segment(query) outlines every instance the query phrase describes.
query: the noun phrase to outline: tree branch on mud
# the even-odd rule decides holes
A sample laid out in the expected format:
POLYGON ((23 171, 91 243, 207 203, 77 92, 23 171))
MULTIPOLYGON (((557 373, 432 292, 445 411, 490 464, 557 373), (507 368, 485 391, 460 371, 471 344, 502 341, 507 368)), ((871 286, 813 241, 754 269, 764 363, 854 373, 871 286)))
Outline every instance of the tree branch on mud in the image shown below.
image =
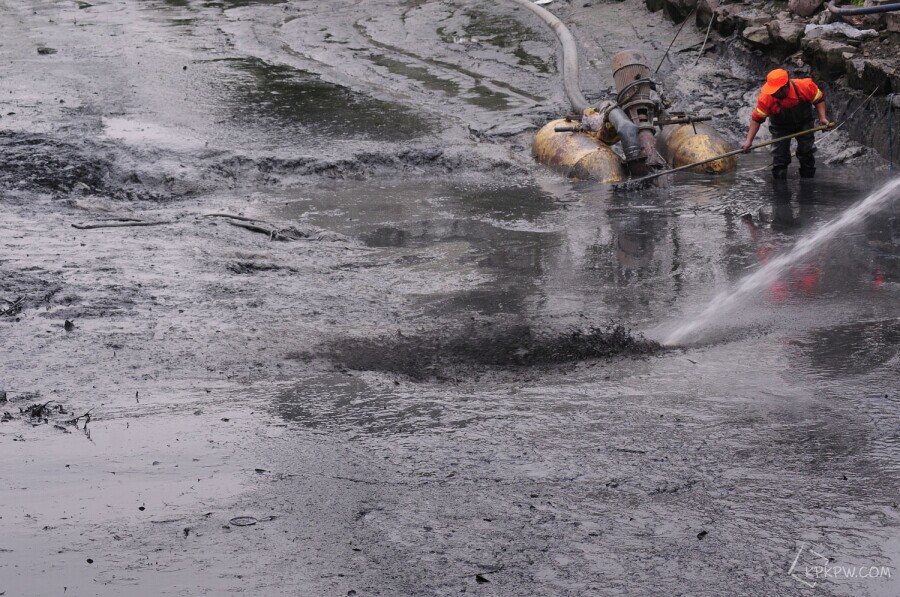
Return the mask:
POLYGON ((271 240, 287 241, 308 238, 308 236, 290 227, 282 229, 277 228, 271 223, 246 217, 222 213, 214 213, 212 214, 204 214, 204 217, 217 217, 230 218, 226 221, 231 225, 252 231, 268 235, 271 240), (258 224, 264 224, 264 227, 258 224))
POLYGON ((17 299, 11 303, 9 307, 1 311, 0 312, 0 316, 14 315, 21 311, 21 304, 24 300, 25 296, 22 296, 17 299))
POLYGON ((173 221, 152 221, 130 220, 120 221, 84 224, 82 223, 73 223, 72 227, 79 229, 91 229, 104 228, 123 227, 146 226, 164 225, 173 223, 173 221))
POLYGON ((204 214, 204 217, 216 217, 227 218, 227 222, 231 225, 267 235, 272 240, 284 241, 307 240, 320 240, 331 241, 348 240, 342 235, 324 230, 300 230, 291 225, 281 229, 269 222, 231 214, 221 213, 204 214))

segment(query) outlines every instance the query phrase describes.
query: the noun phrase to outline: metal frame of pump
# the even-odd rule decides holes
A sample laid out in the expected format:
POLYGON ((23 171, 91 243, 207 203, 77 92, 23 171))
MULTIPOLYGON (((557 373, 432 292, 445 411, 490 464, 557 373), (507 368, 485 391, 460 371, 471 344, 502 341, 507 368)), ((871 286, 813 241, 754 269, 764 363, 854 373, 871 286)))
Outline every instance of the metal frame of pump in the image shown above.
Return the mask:
POLYGON ((657 129, 654 124, 658 113, 662 113, 662 99, 656 91, 657 85, 651 78, 650 70, 646 63, 646 58, 637 50, 626 50, 616 54, 611 61, 614 83, 617 90, 616 104, 638 129, 638 144, 641 156, 640 161, 628 165, 632 175, 645 175, 656 169, 665 166, 665 162, 656 150, 655 134, 657 129))
POLYGON ((621 142, 626 164, 631 176, 645 176, 668 165, 657 149, 656 136, 659 127, 678 124, 692 124, 710 120, 709 117, 688 116, 682 113, 666 113, 664 100, 658 91, 658 84, 652 80, 650 70, 642 53, 635 50, 625 50, 615 55, 612 60, 613 77, 617 92, 615 103, 610 102, 595 110, 589 108, 584 111, 599 114, 601 118, 587 118, 583 116, 570 116, 566 120, 582 120, 580 125, 555 127, 555 132, 578 132, 599 133, 608 125, 614 129, 614 134, 597 136, 602 141, 610 145, 617 141, 621 142))

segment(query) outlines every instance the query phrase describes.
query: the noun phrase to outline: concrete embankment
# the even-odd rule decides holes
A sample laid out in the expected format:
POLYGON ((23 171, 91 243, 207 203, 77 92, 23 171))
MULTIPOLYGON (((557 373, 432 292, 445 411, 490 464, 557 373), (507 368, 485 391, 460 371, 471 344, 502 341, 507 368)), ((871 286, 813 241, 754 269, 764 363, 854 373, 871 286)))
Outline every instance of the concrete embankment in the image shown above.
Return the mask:
POLYGON ((900 152, 898 146, 900 126, 900 11, 880 14, 838 17, 829 11, 823 0, 791 0, 786 4, 779 2, 723 2, 719 0, 645 0, 650 11, 662 11, 677 23, 690 18, 699 30, 710 33, 704 51, 736 59, 759 76, 760 83, 769 69, 783 66, 795 77, 811 76, 827 94, 830 117, 840 122, 854 114, 843 128, 855 142, 875 148, 884 158, 890 158, 893 145, 893 161, 897 163, 900 152), (864 106, 854 113, 864 101, 864 106))

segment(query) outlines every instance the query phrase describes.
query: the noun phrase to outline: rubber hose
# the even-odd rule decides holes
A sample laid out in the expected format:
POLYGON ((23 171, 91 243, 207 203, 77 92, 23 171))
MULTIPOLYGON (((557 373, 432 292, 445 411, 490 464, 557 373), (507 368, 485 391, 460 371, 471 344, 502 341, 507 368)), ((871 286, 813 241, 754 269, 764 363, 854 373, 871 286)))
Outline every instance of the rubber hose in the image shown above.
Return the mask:
MULTIPOLYGON (((560 20, 547 10, 535 4, 530 0, 511 0, 530 10, 543 20, 548 26, 552 28, 562 46, 563 54, 563 63, 562 74, 565 93, 575 113, 581 113, 591 105, 580 90, 577 46, 575 40, 567 28, 560 20)), ((610 111, 608 116, 620 137, 624 153, 627 161, 632 161, 641 157, 641 151, 638 139, 639 129, 621 109, 617 108, 610 111)))
POLYGON ((834 14, 841 16, 864 15, 891 12, 900 10, 900 3, 888 4, 865 7, 852 7, 842 8, 837 6, 835 0, 832 0, 827 6, 828 10, 834 14))
POLYGON ((550 12, 528 0, 511 0, 529 9, 542 19, 548 26, 552 28, 562 46, 563 52, 563 62, 562 75, 565 92, 574 110, 578 113, 582 113, 590 104, 580 90, 577 47, 575 40, 564 24, 550 12))

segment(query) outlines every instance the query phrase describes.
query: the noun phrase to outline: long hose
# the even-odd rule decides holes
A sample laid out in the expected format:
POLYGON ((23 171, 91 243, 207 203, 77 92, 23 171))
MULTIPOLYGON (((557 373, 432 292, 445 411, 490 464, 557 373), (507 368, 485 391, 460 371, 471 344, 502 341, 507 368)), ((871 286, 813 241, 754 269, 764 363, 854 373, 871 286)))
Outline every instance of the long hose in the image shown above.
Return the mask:
POLYGON ((562 22, 550 12, 528 0, 511 0, 514 2, 529 9, 542 19, 548 26, 552 28, 562 46, 563 52, 563 62, 562 75, 565 92, 574 110, 580 114, 591 105, 580 90, 577 47, 576 43, 570 32, 562 22))
MULTIPOLYGON (((562 74, 564 89, 572 107, 577 113, 581 113, 591 105, 580 90, 577 45, 569 30, 560 20, 547 10, 535 4, 530 0, 511 0, 530 10, 543 20, 548 26, 552 28, 562 46, 563 54, 563 63, 562 74)), ((627 161, 632 161, 641 157, 641 149, 639 141, 639 129, 619 107, 610 110, 608 114, 609 119, 618 133, 627 161)))
POLYGON ((886 4, 863 7, 838 7, 835 0, 833 0, 826 6, 831 13, 841 16, 865 15, 892 12, 900 10, 900 3, 886 4))

